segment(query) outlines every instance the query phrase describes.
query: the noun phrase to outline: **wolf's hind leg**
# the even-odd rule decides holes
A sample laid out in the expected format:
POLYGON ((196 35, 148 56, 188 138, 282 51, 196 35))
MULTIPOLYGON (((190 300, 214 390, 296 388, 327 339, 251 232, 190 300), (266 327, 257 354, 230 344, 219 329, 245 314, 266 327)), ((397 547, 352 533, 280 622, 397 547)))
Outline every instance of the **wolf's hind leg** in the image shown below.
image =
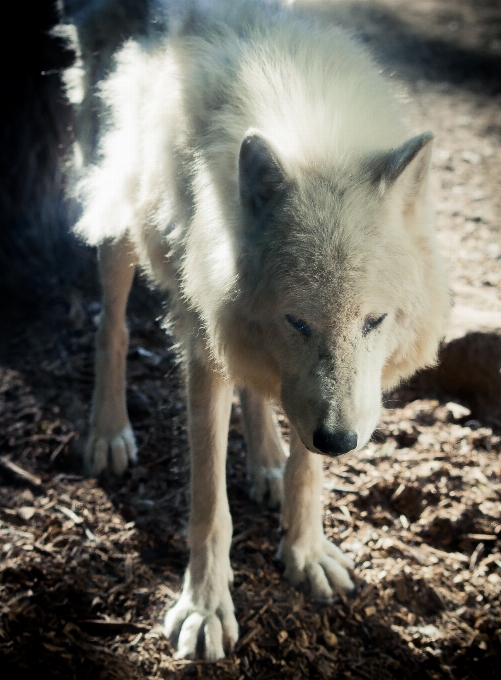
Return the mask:
POLYGON ((238 636, 238 628, 229 586, 233 579, 229 558, 232 530, 232 525, 226 490, 226 459, 229 421, 233 389, 222 378, 220 374, 195 358, 187 366, 188 418, 191 453, 191 508, 188 534, 190 557, 181 597, 177 603, 167 614, 165 621, 165 633, 177 647, 177 657, 194 659, 200 651, 207 660, 217 660, 233 649, 238 636), (198 647, 203 642, 203 652, 198 647))
POLYGON ((314 599, 326 601, 330 599, 335 592, 349 593, 354 587, 347 570, 354 567, 351 560, 344 555, 342 551, 325 537, 322 524, 321 496, 323 473, 323 460, 321 455, 307 451, 296 432, 291 430, 291 453, 287 462, 284 480, 285 496, 282 517, 282 528, 285 533, 279 548, 279 556, 286 565, 285 576, 294 586, 305 585, 314 599))
POLYGON ((128 333, 125 314, 128 297, 133 279, 136 261, 136 256, 128 239, 124 238, 116 243, 107 242, 99 247, 99 266, 102 285, 103 310, 96 337, 95 382, 91 415, 90 432, 85 451, 85 466, 88 473, 97 476, 108 466, 117 474, 122 474, 130 462, 136 462, 137 450, 134 437, 127 414, 126 401, 126 358, 128 346, 128 333))
POLYGON ((281 438, 271 404, 256 392, 248 388, 240 389, 240 397, 242 409, 244 431, 248 455, 247 464, 251 498, 260 503, 266 499, 270 507, 277 507, 283 503, 283 476, 287 456, 284 443, 281 438))

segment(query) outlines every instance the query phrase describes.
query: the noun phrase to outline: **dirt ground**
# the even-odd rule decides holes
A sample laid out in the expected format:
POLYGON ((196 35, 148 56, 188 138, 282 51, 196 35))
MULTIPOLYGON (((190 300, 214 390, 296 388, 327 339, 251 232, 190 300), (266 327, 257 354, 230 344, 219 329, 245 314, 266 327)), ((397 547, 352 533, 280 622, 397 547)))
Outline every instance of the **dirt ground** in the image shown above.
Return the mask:
MULTIPOLYGON (((82 249, 88 273, 78 288, 63 289, 35 314, 11 319, 0 328, 0 670, 2 678, 20 680, 39 672, 59 678, 97 679, 160 678, 303 679, 498 678, 501 666, 501 434, 453 399, 423 392, 413 383, 386 397, 383 419, 373 441, 362 452, 325 462, 325 526, 327 534, 356 560, 357 596, 321 606, 287 586, 275 557, 279 536, 279 514, 261 509, 246 496, 245 451, 238 403, 234 406, 229 439, 228 490, 235 529, 231 557, 235 575, 233 595, 242 635, 232 658, 216 663, 177 661, 159 626, 165 610, 178 595, 188 556, 185 537, 187 518, 187 443, 181 370, 171 343, 161 328, 162 302, 138 281, 131 298, 128 403, 139 446, 139 464, 122 478, 84 479, 79 458, 84 441, 93 379, 93 335, 101 306, 92 255, 82 249)), ((349 26, 366 42, 408 99, 416 130, 430 129, 436 133, 434 173, 439 239, 447 261, 453 293, 465 286, 501 293, 501 153, 501 7, 496 0, 457 0, 324 2, 300 2, 303 9, 349 26)))

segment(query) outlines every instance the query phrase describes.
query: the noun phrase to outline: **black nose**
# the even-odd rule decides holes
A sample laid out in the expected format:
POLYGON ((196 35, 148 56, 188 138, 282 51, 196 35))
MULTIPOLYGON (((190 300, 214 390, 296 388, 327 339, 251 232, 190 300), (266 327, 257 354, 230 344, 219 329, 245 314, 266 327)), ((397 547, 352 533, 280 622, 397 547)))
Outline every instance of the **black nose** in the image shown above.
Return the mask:
POLYGON ((322 428, 318 428, 313 435, 313 445, 324 454, 335 455, 346 453, 356 448, 357 444, 357 434, 353 431, 345 431, 331 432, 322 428))

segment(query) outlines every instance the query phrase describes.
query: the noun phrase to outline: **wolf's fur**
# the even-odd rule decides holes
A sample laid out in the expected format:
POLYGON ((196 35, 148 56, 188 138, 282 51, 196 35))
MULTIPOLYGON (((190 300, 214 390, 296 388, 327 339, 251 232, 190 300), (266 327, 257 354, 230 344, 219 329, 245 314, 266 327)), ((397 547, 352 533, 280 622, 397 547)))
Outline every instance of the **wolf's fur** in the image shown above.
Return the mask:
POLYGON ((79 140, 85 165, 78 189, 84 210, 76 230, 100 249, 104 312, 97 340, 96 386, 86 463, 95 475, 109 463, 119 473, 137 456, 125 406, 126 302, 136 261, 171 298, 173 324, 182 349, 187 378, 189 429, 192 458, 192 505, 189 534, 191 555, 181 598, 166 618, 166 630, 177 642, 180 656, 194 656, 199 633, 203 633, 205 657, 218 658, 235 643, 238 631, 229 590, 231 523, 225 488, 226 440, 233 384, 241 387, 252 491, 258 500, 268 492, 273 502, 283 501, 281 556, 292 584, 307 583, 316 598, 330 598, 334 590, 350 590, 349 560, 323 536, 320 499, 322 464, 319 449, 334 454, 366 444, 379 418, 382 391, 433 360, 446 318, 448 299, 434 241, 428 182, 432 135, 411 138, 395 99, 365 51, 340 29, 321 27, 271 3, 246 0, 154 4, 148 21, 145 5, 108 0, 66 1, 79 38, 81 83, 79 140), (292 445, 287 460, 266 399, 280 400, 292 426, 292 445))

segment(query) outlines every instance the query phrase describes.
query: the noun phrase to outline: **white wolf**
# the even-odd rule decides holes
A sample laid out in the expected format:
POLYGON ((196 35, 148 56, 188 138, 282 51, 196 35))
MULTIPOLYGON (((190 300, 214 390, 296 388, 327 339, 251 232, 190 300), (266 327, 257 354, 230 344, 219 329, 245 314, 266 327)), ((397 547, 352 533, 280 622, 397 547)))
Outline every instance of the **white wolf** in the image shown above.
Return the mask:
MULTIPOLYGON (((89 243, 100 245, 104 311, 97 339, 96 384, 86 462, 91 474, 98 474, 108 465, 119 474, 137 455, 125 405, 126 303, 136 262, 170 295, 173 324, 181 347, 187 379, 188 419, 192 468, 189 542, 191 553, 181 597, 166 618, 165 627, 183 657, 194 657, 201 635, 206 659, 218 659, 232 648, 239 633, 229 588, 232 578, 229 556, 232 528, 225 486, 227 435, 233 386, 240 387, 253 497, 283 503, 280 554, 292 585, 305 584, 315 598, 325 599, 354 587, 347 570, 353 565, 323 534, 320 498, 323 454, 336 455, 365 446, 379 419, 382 391, 434 360, 447 315, 448 295, 435 245, 428 184, 432 137, 428 132, 412 138, 390 89, 364 50, 340 29, 320 26, 270 2, 238 0, 155 4, 153 9, 132 0, 66 0, 80 51, 79 143, 85 160, 79 190, 84 211, 76 229, 89 243), (290 456, 285 455, 268 400, 280 400, 292 426, 290 456)), ((73 97, 77 99, 77 81, 70 72, 73 97)))

